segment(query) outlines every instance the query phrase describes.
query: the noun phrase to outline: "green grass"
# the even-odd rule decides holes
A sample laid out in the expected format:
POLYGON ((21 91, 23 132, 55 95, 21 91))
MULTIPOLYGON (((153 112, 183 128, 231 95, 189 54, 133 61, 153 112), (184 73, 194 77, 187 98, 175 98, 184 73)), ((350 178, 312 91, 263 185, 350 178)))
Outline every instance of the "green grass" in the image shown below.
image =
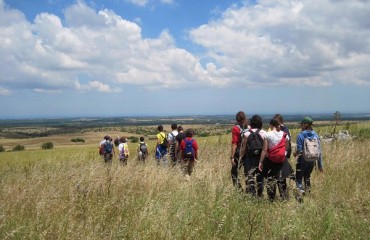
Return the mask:
MULTIPOLYGON (((257 200, 232 188, 230 176, 230 165, 227 157, 230 151, 230 135, 197 138, 200 146, 200 158, 193 176, 188 182, 178 169, 168 169, 157 166, 152 156, 145 165, 139 164, 134 159, 136 144, 129 144, 131 157, 127 166, 119 166, 117 158, 109 168, 98 155, 96 146, 88 146, 53 149, 46 151, 41 150, 0 153, 0 239, 369 239, 370 231, 370 190, 369 178, 370 168, 369 155, 370 141, 365 139, 351 142, 334 142, 323 145, 325 170, 323 174, 315 171, 312 176, 312 193, 305 197, 303 205, 290 198, 286 203, 278 200, 272 203, 265 199, 257 200)), ((290 182, 291 189, 295 183, 290 182)))

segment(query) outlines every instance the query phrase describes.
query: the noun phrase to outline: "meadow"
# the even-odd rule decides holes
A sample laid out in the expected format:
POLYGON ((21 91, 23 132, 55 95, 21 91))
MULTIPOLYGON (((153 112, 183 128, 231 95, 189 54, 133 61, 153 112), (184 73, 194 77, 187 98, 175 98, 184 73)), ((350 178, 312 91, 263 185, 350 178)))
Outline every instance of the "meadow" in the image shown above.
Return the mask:
MULTIPOLYGON (((0 153, 0 239, 370 239, 370 186, 369 182, 370 166, 369 152, 370 146, 369 121, 353 124, 342 125, 337 129, 348 129, 359 137, 352 141, 336 141, 323 143, 324 173, 314 171, 312 177, 312 192, 304 198, 304 203, 298 203, 293 196, 294 181, 289 180, 290 200, 270 202, 266 199, 256 199, 231 187, 230 164, 228 158, 230 151, 230 134, 204 137, 196 137, 200 147, 200 156, 194 173, 189 180, 185 178, 177 168, 168 168, 157 166, 153 157, 155 141, 149 141, 151 155, 146 164, 139 164, 135 158, 136 143, 129 143, 131 155, 127 166, 121 166, 116 158, 111 166, 105 165, 98 153, 97 145, 102 134, 86 133, 82 136, 89 140, 83 144, 75 144, 68 141, 71 135, 22 140, 27 150, 16 152, 8 151, 0 153), (58 143, 50 150, 42 150, 38 147, 43 142, 51 140, 58 143)), ((328 126, 316 128, 320 135, 331 132, 332 128, 328 126)), ((294 137, 298 132, 298 128, 291 128, 294 137)), ((14 141, 1 139, 0 143, 14 141)))

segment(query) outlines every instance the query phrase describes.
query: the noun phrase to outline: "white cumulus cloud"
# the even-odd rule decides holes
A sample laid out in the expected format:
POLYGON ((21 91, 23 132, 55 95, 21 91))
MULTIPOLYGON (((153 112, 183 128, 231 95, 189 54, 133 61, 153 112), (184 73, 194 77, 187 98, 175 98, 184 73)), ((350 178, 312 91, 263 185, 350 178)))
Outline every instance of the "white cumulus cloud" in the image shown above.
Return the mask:
POLYGON ((207 49, 206 55, 207 59, 213 59, 217 66, 222 66, 225 70, 220 75, 220 82, 235 83, 247 85, 285 85, 289 84, 304 85, 329 86, 336 83, 357 84, 370 85, 370 76, 368 68, 370 64, 370 30, 368 18, 370 14, 370 1, 349 1, 312 0, 302 1, 280 0, 260 0, 256 5, 246 4, 241 7, 234 6, 225 11, 220 18, 191 30, 189 34, 193 41, 207 49))

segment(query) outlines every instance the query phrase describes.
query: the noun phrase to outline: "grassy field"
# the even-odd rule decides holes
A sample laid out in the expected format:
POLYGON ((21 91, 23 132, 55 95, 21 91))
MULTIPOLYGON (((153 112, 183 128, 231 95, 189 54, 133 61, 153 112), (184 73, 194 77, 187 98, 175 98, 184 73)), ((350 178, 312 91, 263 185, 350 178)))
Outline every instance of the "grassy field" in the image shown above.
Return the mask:
MULTIPOLYGON (((53 150, 40 150, 39 145, 51 139, 27 139, 33 147, 26 146, 26 151, 0 153, 0 239, 370 239, 370 186, 369 182, 370 166, 369 150, 370 146, 370 138, 360 137, 354 141, 323 143, 324 165, 325 173, 314 172, 312 176, 312 193, 304 198, 304 203, 300 204, 292 197, 287 201, 276 201, 272 203, 265 199, 257 200, 232 188, 230 176, 230 166, 228 158, 230 147, 230 135, 215 136, 197 139, 200 146, 200 160, 196 165, 196 169, 189 181, 176 168, 172 169, 157 166, 152 156, 145 165, 137 163, 134 154, 137 143, 129 143, 131 157, 127 166, 119 166, 117 159, 110 167, 104 164, 97 152, 97 144, 102 136, 90 133, 86 144, 74 144, 69 142, 70 136, 54 136, 52 141, 60 141, 53 150)), ((341 127, 366 135, 370 127, 368 122, 341 127)), ((323 127, 318 129, 319 134, 323 134, 331 130, 323 127)), ((292 129, 294 136, 299 129, 292 129)), ((289 186, 293 189, 294 183, 290 181, 289 186)), ((155 146, 152 140, 148 145, 155 146)))

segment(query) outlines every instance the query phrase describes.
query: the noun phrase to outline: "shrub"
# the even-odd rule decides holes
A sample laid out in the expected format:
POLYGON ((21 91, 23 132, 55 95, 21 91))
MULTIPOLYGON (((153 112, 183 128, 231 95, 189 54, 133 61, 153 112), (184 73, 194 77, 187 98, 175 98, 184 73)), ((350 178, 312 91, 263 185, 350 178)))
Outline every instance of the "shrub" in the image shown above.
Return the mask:
POLYGON ((1 145, 0 146, 0 152, 5 152, 5 148, 1 145))
POLYGON ((17 145, 11 150, 16 151, 21 151, 25 150, 25 147, 22 145, 19 144, 17 145))
POLYGON ((129 139, 131 143, 135 143, 139 142, 139 138, 137 137, 132 136, 127 139, 129 139))
POLYGON ((52 149, 53 147, 53 143, 51 142, 45 142, 47 143, 43 143, 41 146, 41 148, 46 150, 47 149, 52 149))
POLYGON ((74 138, 76 139, 71 139, 71 142, 85 142, 85 140, 80 138, 74 138))

